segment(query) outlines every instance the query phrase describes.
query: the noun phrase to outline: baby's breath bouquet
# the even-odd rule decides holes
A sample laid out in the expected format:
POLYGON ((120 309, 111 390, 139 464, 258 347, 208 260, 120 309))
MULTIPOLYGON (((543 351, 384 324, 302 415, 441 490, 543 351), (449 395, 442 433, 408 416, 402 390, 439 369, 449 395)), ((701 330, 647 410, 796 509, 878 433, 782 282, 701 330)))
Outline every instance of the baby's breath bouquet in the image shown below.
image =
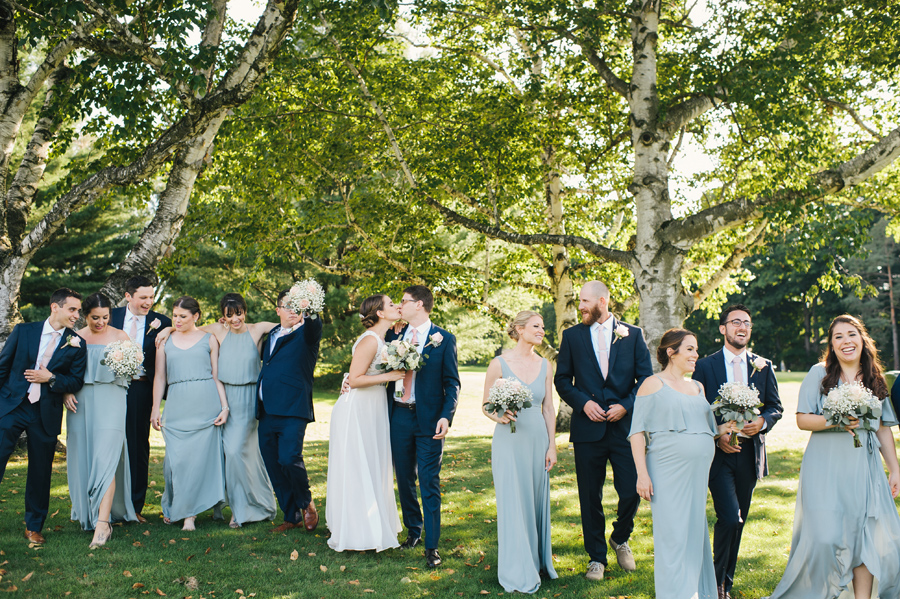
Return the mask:
MULTIPOLYGON (((755 387, 739 382, 723 383, 719 389, 717 398, 711 407, 715 415, 727 422, 734 421, 740 430, 745 424, 752 421, 761 412, 757 409, 763 405, 759 400, 759 392, 755 387)), ((738 434, 732 434, 729 444, 735 446, 739 445, 738 434)))
POLYGON ((124 378, 126 382, 130 382, 140 371, 144 358, 142 350, 132 340, 120 340, 109 343, 104 350, 104 356, 100 363, 106 366, 114 373, 116 377, 124 378))
MULTIPOLYGON (((882 407, 881 403, 870 390, 857 381, 851 383, 843 384, 831 390, 827 395, 823 404, 823 415, 829 425, 845 426, 850 424, 853 418, 860 420, 861 429, 872 431, 877 430, 877 425, 873 428, 869 421, 878 421, 882 414, 882 407)), ((858 448, 862 446, 856 431, 851 429, 854 440, 854 447, 858 448)))
POLYGON ((299 314, 308 315, 311 319, 315 319, 324 309, 325 294, 321 285, 313 279, 307 279, 295 283, 289 291, 285 299, 286 303, 295 314, 299 314))
MULTIPOLYGON (((533 396, 531 390, 516 379, 508 379, 500 378, 490 388, 485 408, 486 412, 502 416, 507 410, 517 416, 519 410, 532 407, 533 396)), ((516 422, 511 420, 510 425, 512 434, 516 432, 516 422)))
POLYGON ((387 372, 396 370, 417 371, 421 369, 424 364, 422 357, 412 343, 398 339, 385 344, 382 349, 381 354, 382 362, 377 365, 377 369, 387 372))

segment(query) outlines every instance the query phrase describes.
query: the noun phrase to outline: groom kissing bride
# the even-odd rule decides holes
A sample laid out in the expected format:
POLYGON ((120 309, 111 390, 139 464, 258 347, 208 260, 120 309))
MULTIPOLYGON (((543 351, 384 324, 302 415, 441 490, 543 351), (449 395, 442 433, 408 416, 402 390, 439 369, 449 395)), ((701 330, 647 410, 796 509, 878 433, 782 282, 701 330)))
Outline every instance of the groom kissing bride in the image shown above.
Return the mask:
POLYGON ((424 540, 426 565, 433 569, 443 562, 437 548, 440 536, 440 474, 444 441, 457 406, 460 386, 455 337, 447 331, 433 324, 429 317, 435 303, 431 291, 423 285, 414 285, 405 289, 398 307, 384 294, 367 298, 360 307, 360 317, 367 330, 354 345, 350 374, 332 413, 326 510, 326 522, 332 534, 329 545, 337 551, 396 548, 396 507, 393 503, 393 489, 389 464, 393 461, 407 539, 399 546, 404 549, 414 548, 424 540), (386 344, 397 339, 411 343, 425 362, 421 370, 384 372, 379 366, 383 363, 382 350, 386 344), (407 323, 398 333, 392 326, 399 319, 407 323), (423 502, 420 507, 416 489, 417 476, 423 502), (380 517, 371 517, 369 511, 375 504, 380 517), (383 394, 384 401, 371 401, 374 394, 383 394))

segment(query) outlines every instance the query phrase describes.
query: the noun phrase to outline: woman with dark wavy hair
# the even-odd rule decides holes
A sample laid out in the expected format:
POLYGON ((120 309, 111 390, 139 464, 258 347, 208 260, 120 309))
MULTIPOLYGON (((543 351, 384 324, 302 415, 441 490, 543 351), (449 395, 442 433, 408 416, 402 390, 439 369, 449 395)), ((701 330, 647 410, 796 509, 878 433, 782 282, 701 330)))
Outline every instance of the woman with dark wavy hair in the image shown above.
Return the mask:
POLYGON ((373 295, 362 302, 359 312, 365 332, 354 342, 348 379, 349 390, 342 393, 334 406, 331 417, 326 496, 326 522, 331 534, 327 544, 336 551, 382 550, 399 546, 397 535, 401 529, 394 489, 386 383, 403 379, 405 371, 396 370, 385 372, 378 369, 383 362, 384 337, 392 325, 401 318, 399 307, 384 295, 373 295))
POLYGON ((898 423, 890 401, 884 401, 888 394, 876 348, 862 322, 849 314, 834 319, 829 328, 829 343, 820 362, 810 370, 800 389, 797 411, 798 428, 812 432, 801 466, 790 555, 785 574, 770 598, 809 599, 900 597, 900 520, 893 499, 900 491, 900 468, 890 427, 898 423), (883 412, 877 431, 865 430, 857 420, 844 427, 830 425, 822 414, 825 397, 834 387, 855 382, 862 384, 882 401, 883 412), (856 449, 849 431, 855 429, 863 446, 856 449), (885 465, 889 472, 889 480, 884 473, 885 465))

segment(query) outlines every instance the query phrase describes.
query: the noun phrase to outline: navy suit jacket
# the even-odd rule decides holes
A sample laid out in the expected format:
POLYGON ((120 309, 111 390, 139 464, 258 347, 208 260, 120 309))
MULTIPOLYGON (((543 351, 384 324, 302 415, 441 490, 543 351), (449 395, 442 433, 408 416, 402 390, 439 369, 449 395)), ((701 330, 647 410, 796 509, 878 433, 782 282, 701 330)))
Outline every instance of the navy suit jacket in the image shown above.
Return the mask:
MULTIPOLYGON (((320 315, 314 319, 306 317, 303 325, 276 341, 274 349, 271 349, 270 337, 266 337, 263 344, 262 365, 257 384, 257 399, 261 387, 265 413, 278 416, 299 417, 311 422, 315 420, 312 395, 313 376, 323 329, 322 319, 320 315)), ((270 330, 270 336, 281 330, 280 326, 270 330)), ((257 419, 260 414, 257 406, 257 419)))
MULTIPOLYGON (((414 387, 416 402, 416 416, 419 427, 417 434, 431 436, 435 434, 438 420, 445 417, 451 425, 458 403, 460 384, 458 367, 456 339, 451 333, 432 323, 428 336, 429 341, 435 333, 440 333, 444 338, 437 347, 429 346, 423 350, 424 366, 416 373, 414 387)), ((387 387, 389 414, 393 415, 393 401, 395 382, 390 382, 387 387)), ((399 334, 395 334, 391 328, 386 335, 386 343, 397 339, 402 339, 406 331, 405 327, 399 334)))
MULTIPOLYGON (((759 413, 765 419, 766 425, 765 431, 752 436, 756 457, 756 476, 760 479, 769 474, 765 444, 765 435, 783 415, 783 411, 776 379, 771 362, 761 370, 754 372, 751 366, 752 362, 760 356, 747 351, 747 366, 746 381, 759 391, 760 401, 764 404, 759 413)), ((712 404, 715 400, 721 385, 727 382, 726 367, 722 349, 697 361, 692 378, 703 385, 708 402, 712 404)))
MULTIPOLYGON (((56 378, 52 386, 48 383, 42 384, 39 404, 43 428, 48 435, 57 436, 61 431, 63 394, 78 392, 83 385, 87 359, 86 342, 71 329, 65 327, 47 368, 56 378), (77 347, 70 346, 68 340, 74 336, 81 344, 77 347)), ((18 407, 27 395, 30 384, 24 377, 25 370, 34 368, 37 362, 44 321, 16 325, 0 353, 0 419, 18 407)))
MULTIPOLYGON (((145 326, 143 344, 142 348, 144 357, 143 366, 147 377, 151 383, 154 379, 155 375, 156 353, 156 337, 159 331, 167 327, 171 327, 172 323, 171 319, 164 315, 151 310, 146 316, 144 322, 145 326), (154 329, 148 326, 156 319, 160 319, 161 325, 154 329)), ((124 329, 124 322, 126 311, 125 307, 111 309, 110 325, 115 328, 124 329)))
POLYGON ((625 326, 630 334, 618 339, 614 336, 609 353, 608 376, 604 379, 592 344, 590 327, 579 323, 563 332, 554 380, 557 393, 573 410, 569 440, 573 442, 590 442, 602 440, 610 428, 616 431, 618 437, 626 438, 630 429, 636 391, 644 380, 653 374, 649 351, 640 328, 617 320, 612 323, 613 331, 620 324, 625 326), (583 410, 587 401, 593 401, 606 411, 612 404, 621 404, 628 413, 617 422, 594 422, 585 415, 583 410))

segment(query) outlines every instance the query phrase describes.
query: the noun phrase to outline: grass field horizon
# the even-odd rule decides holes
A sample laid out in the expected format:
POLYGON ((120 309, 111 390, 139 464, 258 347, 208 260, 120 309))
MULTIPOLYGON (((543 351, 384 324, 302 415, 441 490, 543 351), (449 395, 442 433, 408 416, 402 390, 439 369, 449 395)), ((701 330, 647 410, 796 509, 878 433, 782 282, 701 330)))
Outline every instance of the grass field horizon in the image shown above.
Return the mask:
MULTIPOLYGON (((445 448, 442 482, 443 501, 441 549, 445 565, 436 571, 426 571, 421 550, 335 553, 326 546, 328 532, 324 521, 329 422, 336 394, 316 393, 316 422, 309 426, 305 454, 315 498, 322 518, 318 530, 274 534, 272 522, 251 523, 236 531, 227 527, 228 509, 223 522, 214 522, 210 510, 198 518, 196 531, 188 533, 162 522, 159 501, 163 486, 162 465, 164 450, 160 434, 153 432, 150 498, 144 513, 151 521, 118 526, 106 547, 88 550, 91 535, 70 520, 64 456, 56 456, 49 518, 45 527, 47 543, 43 548, 29 547, 22 535, 23 496, 27 464, 24 454, 16 454, 9 463, 0 491, 0 589, 13 596, 44 597, 138 598, 163 596, 195 599, 258 598, 448 597, 501 596, 505 594, 497 581, 496 512, 489 451, 494 424, 479 411, 485 370, 465 368, 461 371, 462 389, 459 408, 445 448)), ((786 415, 769 436, 771 475, 758 484, 741 551, 733 597, 743 599, 758 599, 769 594, 783 573, 789 550, 798 472, 808 433, 797 430, 794 420, 799 379, 778 373, 786 415)), ((590 584, 582 577, 588 560, 583 549, 574 465, 567 434, 558 434, 559 464, 551 474, 552 543, 559 580, 545 580, 535 598, 579 597, 650 599, 654 596, 652 525, 649 504, 642 501, 631 542, 639 570, 628 574, 617 568, 612 552, 606 581, 590 584)), ((604 503, 607 515, 615 512, 615 495, 608 472, 604 503)), ((715 521, 711 500, 706 506, 710 525, 715 521)))

